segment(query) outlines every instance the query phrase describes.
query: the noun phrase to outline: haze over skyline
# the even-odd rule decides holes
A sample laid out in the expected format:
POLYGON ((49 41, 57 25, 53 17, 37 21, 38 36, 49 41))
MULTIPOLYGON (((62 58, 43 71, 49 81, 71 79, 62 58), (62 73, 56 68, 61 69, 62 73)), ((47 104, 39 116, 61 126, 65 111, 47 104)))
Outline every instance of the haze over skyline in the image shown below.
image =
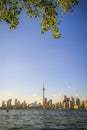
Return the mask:
POLYGON ((86 28, 87 20, 87 1, 85 0, 80 0, 80 1, 79 5, 74 8, 72 13, 68 13, 64 15, 60 16, 61 23, 59 26, 60 31, 62 35, 60 39, 56 39, 58 40, 52 38, 52 32, 48 32, 43 35, 40 35, 40 18, 38 19, 29 19, 25 14, 25 12, 22 13, 20 19, 20 23, 15 30, 10 30, 7 23, 3 22, 0 26, 0 100, 6 100, 9 98, 17 98, 21 100, 25 100, 32 101, 36 100, 41 101, 42 99, 42 84, 44 80, 44 82, 46 90, 46 97, 51 98, 55 100, 59 100, 63 95, 74 96, 78 96, 81 98, 86 98, 87 100, 87 26, 86 28))

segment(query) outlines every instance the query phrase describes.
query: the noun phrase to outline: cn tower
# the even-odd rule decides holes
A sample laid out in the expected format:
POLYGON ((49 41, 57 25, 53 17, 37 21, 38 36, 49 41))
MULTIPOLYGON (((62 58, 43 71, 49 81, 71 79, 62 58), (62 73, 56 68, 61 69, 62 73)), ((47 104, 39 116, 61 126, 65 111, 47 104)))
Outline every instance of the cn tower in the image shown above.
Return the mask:
POLYGON ((43 83, 43 90, 42 88, 43 92, 43 109, 45 109, 45 93, 44 82, 43 83))

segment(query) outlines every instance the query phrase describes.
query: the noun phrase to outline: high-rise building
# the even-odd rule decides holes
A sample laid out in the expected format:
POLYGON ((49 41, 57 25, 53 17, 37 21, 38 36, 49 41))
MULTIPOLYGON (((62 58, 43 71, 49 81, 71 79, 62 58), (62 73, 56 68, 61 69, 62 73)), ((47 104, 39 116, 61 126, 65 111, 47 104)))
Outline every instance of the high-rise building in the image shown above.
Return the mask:
POLYGON ((48 102, 48 108, 52 108, 52 100, 51 98, 48 102))
POLYGON ((48 103, 47 102, 47 98, 45 96, 44 100, 45 108, 47 108, 48 103))
POLYGON ((74 109, 80 109, 80 99, 77 97, 74 101, 74 109))
POLYGON ((78 110, 80 107, 80 100, 77 96, 76 100, 75 104, 76 102, 76 105, 78 105, 78 110))
POLYGON ((20 100, 18 100, 17 105, 18 108, 21 108, 20 100))
POLYGON ((69 109, 69 103, 70 99, 68 98, 66 97, 68 96, 64 96, 63 105, 64 110, 65 109, 69 109))
POLYGON ((5 109, 6 107, 5 101, 2 101, 2 109, 5 109))
POLYGON ((69 109, 74 109, 74 98, 75 97, 71 96, 69 102, 69 109))
POLYGON ((43 90, 42 88, 43 92, 43 109, 45 109, 45 92, 44 81, 43 83, 43 90))
POLYGON ((16 98, 15 101, 14 108, 17 108, 18 105, 17 100, 16 98))
POLYGON ((7 102, 7 108, 11 108, 13 106, 11 105, 12 99, 9 99, 7 102))

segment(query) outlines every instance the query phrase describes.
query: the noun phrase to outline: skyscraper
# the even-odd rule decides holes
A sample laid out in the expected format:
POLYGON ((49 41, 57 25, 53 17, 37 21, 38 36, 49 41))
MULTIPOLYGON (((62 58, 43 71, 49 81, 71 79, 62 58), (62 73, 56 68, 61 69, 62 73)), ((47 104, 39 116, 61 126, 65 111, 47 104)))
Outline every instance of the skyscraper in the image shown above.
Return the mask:
POLYGON ((45 93, 44 82, 43 83, 43 90, 42 88, 43 92, 43 109, 45 109, 45 93))

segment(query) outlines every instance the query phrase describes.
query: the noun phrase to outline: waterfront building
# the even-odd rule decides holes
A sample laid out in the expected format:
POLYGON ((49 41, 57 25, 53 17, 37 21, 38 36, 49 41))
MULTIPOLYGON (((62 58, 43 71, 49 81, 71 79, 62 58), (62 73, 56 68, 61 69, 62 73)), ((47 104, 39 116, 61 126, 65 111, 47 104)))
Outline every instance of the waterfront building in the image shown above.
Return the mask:
POLYGON ((74 100, 73 96, 71 96, 69 102, 69 109, 74 109, 74 100))
POLYGON ((63 102, 58 102, 56 105, 57 109, 64 109, 64 102, 62 101, 63 102))
POLYGON ((69 105, 68 102, 64 102, 64 109, 69 109, 69 105))
POLYGON ((63 102, 59 102, 55 104, 55 109, 63 109, 64 107, 64 103, 63 102))
POLYGON ((37 104, 36 100, 35 102, 28 105, 28 107, 33 109, 34 108, 41 108, 41 104, 39 104, 41 103, 37 104))
POLYGON ((67 102, 67 96, 64 96, 64 98, 63 102, 67 102))
POLYGON ((58 109, 58 103, 55 103, 55 109, 58 109))
POLYGON ((69 109, 69 103, 70 99, 68 98, 66 97, 68 96, 64 96, 63 105, 64 110, 65 109, 69 109))
POLYGON ((1 108, 3 109, 7 108, 6 107, 5 101, 2 101, 2 105, 1 108))
POLYGON ((77 96, 75 104, 78 105, 78 110, 80 107, 80 100, 77 96))
POLYGON ((51 98, 48 102, 48 108, 52 108, 52 100, 51 98))
POLYGON ((87 100, 84 101, 84 106, 87 111, 87 100))
POLYGON ((21 106, 23 109, 28 107, 27 106, 27 105, 25 101, 24 101, 21 106))
POLYGON ((12 108, 12 104, 10 103, 12 103, 12 99, 9 99, 7 102, 7 108, 12 108))
POLYGON ((18 106, 17 99, 15 99, 14 108, 16 109, 18 106))
POLYGON ((74 109, 77 109, 75 110, 79 109, 78 105, 76 104, 74 104, 74 109))
POLYGON ((18 100, 17 104, 17 108, 21 108, 20 100, 18 100))
POLYGON ((15 106, 17 106, 17 99, 15 99, 15 106))
POLYGON ((48 102, 46 97, 44 99, 44 103, 46 109, 48 106, 48 102))
POLYGON ((15 99, 14 106, 15 109, 17 109, 21 108, 20 100, 15 99))
POLYGON ((69 109, 73 109, 74 107, 74 102, 70 100, 69 103, 69 109))

